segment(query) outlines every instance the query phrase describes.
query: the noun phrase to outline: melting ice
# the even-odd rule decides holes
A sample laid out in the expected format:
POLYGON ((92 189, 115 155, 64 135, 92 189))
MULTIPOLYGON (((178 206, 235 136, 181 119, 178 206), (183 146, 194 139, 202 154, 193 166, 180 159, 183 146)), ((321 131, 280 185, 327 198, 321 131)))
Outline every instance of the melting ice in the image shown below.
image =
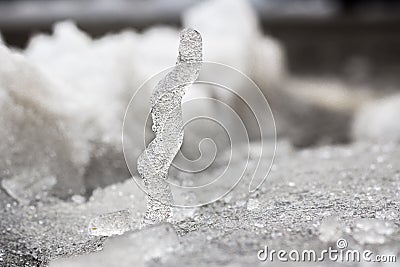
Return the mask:
POLYGON ((181 103, 185 90, 189 86, 197 79, 200 70, 202 58, 202 44, 201 35, 196 31, 192 29, 184 29, 181 33, 180 38, 179 53, 176 66, 157 85, 151 98, 153 124, 152 128, 156 136, 137 160, 138 171, 143 179, 147 193, 147 210, 144 219, 144 223, 152 224, 164 221, 171 217, 172 210, 171 205, 173 202, 171 190, 168 183, 165 181, 168 177, 168 170, 175 156, 181 147, 183 139, 183 123, 181 103))

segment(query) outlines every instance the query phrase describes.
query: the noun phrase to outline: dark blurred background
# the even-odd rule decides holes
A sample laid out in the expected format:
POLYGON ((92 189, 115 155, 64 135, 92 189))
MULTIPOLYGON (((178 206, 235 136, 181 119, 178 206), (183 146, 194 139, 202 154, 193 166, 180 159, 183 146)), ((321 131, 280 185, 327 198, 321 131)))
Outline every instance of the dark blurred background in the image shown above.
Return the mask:
MULTIPOLYGON (((357 79, 357 82, 396 84, 400 73, 400 1, 391 0, 250 0, 259 16, 264 32, 280 40, 286 50, 289 70, 294 74, 339 76, 346 80, 357 79), (359 71, 360 75, 354 74, 359 71)), ((24 47, 28 39, 36 32, 48 32, 54 22, 66 19, 72 19, 84 30, 93 36, 98 36, 125 28, 132 27, 140 30, 155 24, 180 25, 180 13, 188 7, 200 1, 190 0, 118 0, 114 1, 100 0, 55 0, 41 1, 0 0, 0 30, 6 43, 12 46, 24 47)))

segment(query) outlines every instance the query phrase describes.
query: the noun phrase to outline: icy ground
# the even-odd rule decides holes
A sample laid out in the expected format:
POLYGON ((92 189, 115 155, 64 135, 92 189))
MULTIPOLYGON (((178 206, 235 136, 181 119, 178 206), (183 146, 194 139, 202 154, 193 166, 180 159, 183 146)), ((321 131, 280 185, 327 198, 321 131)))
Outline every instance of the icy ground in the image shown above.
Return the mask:
POLYGON ((240 187, 216 203, 198 208, 187 210, 176 210, 171 224, 161 224, 137 230, 137 221, 141 219, 145 208, 144 196, 132 180, 95 190, 91 198, 87 200, 77 195, 68 201, 56 199, 33 202, 29 205, 18 204, 4 189, 0 190, 1 211, 0 266, 108 266, 157 266, 161 263, 167 266, 246 266, 250 264, 266 265, 257 259, 257 251, 267 246, 272 249, 309 249, 322 250, 334 245, 338 238, 346 238, 350 249, 371 249, 374 253, 400 255, 400 150, 398 144, 386 144, 356 143, 344 146, 329 146, 298 151, 292 150, 286 142, 279 142, 277 156, 272 171, 260 191, 247 197, 247 186, 240 187), (93 217, 110 212, 111 223, 116 225, 107 230, 119 235, 128 229, 134 229, 121 235, 108 238, 89 234, 88 224, 93 217), (68 256, 88 253, 92 253, 75 257, 68 256))

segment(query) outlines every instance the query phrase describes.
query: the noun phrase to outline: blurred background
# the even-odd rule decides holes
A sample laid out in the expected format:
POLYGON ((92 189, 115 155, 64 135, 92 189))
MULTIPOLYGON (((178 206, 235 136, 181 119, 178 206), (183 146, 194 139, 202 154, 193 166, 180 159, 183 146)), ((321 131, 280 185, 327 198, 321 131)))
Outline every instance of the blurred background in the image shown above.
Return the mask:
MULTIPOLYGON (((365 82, 392 82, 398 78, 400 71, 399 63, 400 51, 400 2, 395 0, 248 0, 257 13, 263 32, 278 39, 284 47, 287 55, 289 69, 294 73, 309 75, 341 75, 347 79, 365 82)), ((118 0, 114 1, 100 0, 84 0, 78 1, 56 0, 50 1, 0 0, 0 29, 6 42, 11 46, 25 47, 28 40, 35 32, 49 32, 55 22, 67 19, 75 21, 81 28, 92 36, 98 36, 130 27, 142 30, 154 25, 164 24, 178 26, 182 24, 181 16, 185 9, 204 1, 198 0, 173 0, 169 1, 155 0, 118 0)))

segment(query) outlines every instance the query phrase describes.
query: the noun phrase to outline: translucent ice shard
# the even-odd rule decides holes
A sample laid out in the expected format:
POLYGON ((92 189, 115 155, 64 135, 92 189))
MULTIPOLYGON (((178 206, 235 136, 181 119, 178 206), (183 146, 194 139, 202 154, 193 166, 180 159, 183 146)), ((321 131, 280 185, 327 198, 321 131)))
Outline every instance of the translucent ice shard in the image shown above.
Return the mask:
POLYGON ((181 32, 180 38, 179 53, 176 66, 158 83, 151 98, 152 111, 151 109, 153 124, 152 128, 156 136, 141 155, 139 157, 137 163, 139 173, 143 179, 147 193, 147 209, 144 219, 144 223, 152 224, 164 221, 171 217, 171 205, 173 201, 170 187, 166 180, 168 177, 168 170, 175 156, 181 147, 183 139, 183 124, 181 103, 185 89, 189 86, 197 79, 201 67, 202 57, 202 44, 201 35, 196 31, 192 29, 186 29, 181 32))
POLYGON ((134 221, 130 211, 128 209, 119 211, 103 214, 99 216, 92 219, 89 224, 89 234, 93 236, 107 236, 120 235, 127 231, 129 231, 134 221))
POLYGON ((158 260, 168 253, 179 247, 178 237, 172 226, 169 224, 161 224, 159 225, 155 225, 137 232, 128 232, 121 236, 113 237, 105 241, 103 250, 92 254, 62 259, 58 259, 52 262, 49 266, 56 267, 93 267, 136 266, 149 266, 149 262, 153 260, 158 260))

